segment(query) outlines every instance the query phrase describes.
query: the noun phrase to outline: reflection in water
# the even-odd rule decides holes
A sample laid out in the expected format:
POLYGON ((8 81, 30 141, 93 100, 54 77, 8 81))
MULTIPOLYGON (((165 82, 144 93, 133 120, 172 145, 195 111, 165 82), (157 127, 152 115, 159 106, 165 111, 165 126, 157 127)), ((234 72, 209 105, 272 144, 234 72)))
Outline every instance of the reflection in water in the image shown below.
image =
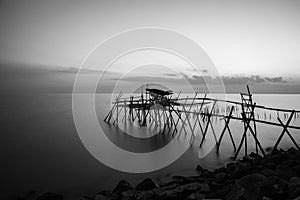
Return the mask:
MULTIPOLYGON (((224 137, 224 142, 221 146, 219 155, 215 153, 215 148, 204 158, 200 159, 206 152, 207 147, 215 143, 210 128, 203 148, 199 149, 199 144, 202 134, 198 131, 193 144, 180 159, 163 169, 154 172, 143 174, 130 174, 116 171, 105 166, 92 157, 82 144, 78 136, 74 125, 72 113, 72 100, 71 95, 36 95, 34 96, 1 96, 1 119, 1 143, 0 147, 2 178, 6 184, 1 187, 4 191, 2 195, 17 194, 34 189, 42 191, 77 191, 80 196, 80 191, 86 191, 81 194, 95 193, 102 189, 112 188, 121 179, 127 179, 134 185, 146 176, 151 176, 158 182, 169 178, 173 175, 195 175, 195 165, 199 164, 204 167, 212 168, 221 166, 229 162, 233 152, 228 133, 224 137)), ((106 133, 109 138, 129 150, 148 151, 152 149, 157 149, 170 141, 170 134, 158 135, 148 144, 136 142, 127 145, 127 139, 132 136, 120 132, 117 127, 106 124, 102 126, 107 129, 106 133)), ((254 100, 259 104, 275 107, 300 109, 300 95, 260 95, 254 95, 254 100)), ((273 146, 282 130, 281 128, 258 124, 258 135, 264 147, 273 146)), ((96 111, 105 110, 104 114, 97 111, 99 123, 104 123, 103 120, 110 107, 110 100, 108 95, 97 95, 96 100, 96 111)), ((243 126, 242 122, 231 122, 230 126, 234 137, 239 142, 243 126)), ((213 118, 213 123, 216 133, 222 130, 222 121, 213 118)), ((284 148, 292 146, 290 139, 285 136, 279 147, 284 148)), ((290 130, 296 140, 300 141, 300 131, 290 130)), ((227 99, 239 100, 239 94, 227 95, 227 99)), ((300 118, 292 119, 292 124, 299 124, 300 118)), ((276 120, 276 113, 268 113, 267 115, 271 114, 272 120, 276 120)), ((131 131, 136 127, 127 127, 131 131)), ((260 113, 260 117, 264 117, 264 113, 260 113)))

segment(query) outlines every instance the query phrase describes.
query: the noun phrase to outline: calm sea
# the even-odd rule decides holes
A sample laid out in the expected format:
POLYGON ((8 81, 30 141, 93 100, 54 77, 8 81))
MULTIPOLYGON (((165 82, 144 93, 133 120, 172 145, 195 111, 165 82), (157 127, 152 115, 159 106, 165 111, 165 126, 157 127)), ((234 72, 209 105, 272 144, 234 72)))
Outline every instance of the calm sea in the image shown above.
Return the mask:
MULTIPOLYGON (((160 170, 144 174, 131 174, 117 171, 106 166, 95 159, 84 147, 76 131, 72 114, 72 95, 41 94, 32 96, 1 96, 0 104, 1 140, 0 150, 1 160, 1 178, 3 191, 0 195, 14 197, 21 196, 30 190, 62 192, 70 199, 81 195, 92 194, 104 189, 111 189, 122 179, 127 179, 134 185, 146 177, 151 177, 158 182, 169 179, 174 175, 196 175, 195 166, 199 164, 210 169, 221 166, 229 162, 233 152, 229 137, 225 136, 221 149, 221 153, 217 155, 214 148, 206 157, 200 159, 205 152, 207 147, 199 149, 200 135, 196 137, 195 141, 182 157, 170 165, 160 170)), ((164 145, 164 140, 168 141, 170 137, 157 138, 156 142, 145 145, 137 139, 132 143, 128 142, 128 137, 116 127, 105 124, 102 120, 110 107, 110 99, 108 95, 96 95, 96 106, 99 122, 107 132, 110 139, 123 148, 130 150, 133 147, 141 152, 159 148, 164 145)), ((300 110, 300 95, 287 95, 255 94, 254 101, 261 105, 300 110)), ((264 148, 274 145, 276 140, 281 132, 281 128, 258 124, 258 133, 264 148)), ((235 140, 239 141, 243 125, 239 122, 232 122, 230 127, 234 135, 235 140)), ((264 113, 259 111, 258 114, 261 119, 267 118, 268 120, 277 121, 275 112, 264 113)), ((280 145, 281 149, 293 146, 289 138, 285 137, 280 145)), ((219 120, 212 121, 216 132, 220 132, 222 127, 219 120)), ((238 101, 241 97, 237 94, 228 94, 226 98, 238 101)), ((300 142, 300 131, 291 130, 297 141, 300 142)), ((292 119, 292 124, 300 126, 300 117, 292 119)), ((130 127, 130 131, 133 135, 138 133, 135 127, 130 127)), ((212 132, 208 132, 208 142, 212 132)), ((254 149, 253 144, 248 150, 254 149)), ((284 121, 284 116, 281 116, 284 121)))

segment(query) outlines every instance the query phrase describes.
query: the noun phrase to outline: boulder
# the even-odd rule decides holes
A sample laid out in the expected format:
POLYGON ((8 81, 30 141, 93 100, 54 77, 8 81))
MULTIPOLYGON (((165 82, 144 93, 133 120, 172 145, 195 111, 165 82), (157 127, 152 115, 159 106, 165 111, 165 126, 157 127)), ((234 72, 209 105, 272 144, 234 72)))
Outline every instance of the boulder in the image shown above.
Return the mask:
POLYGON ((227 184, 225 185, 216 191, 213 192, 208 195, 207 198, 220 199, 218 198, 223 199, 233 188, 234 184, 227 184))
POLYGON ((214 170, 215 173, 226 172, 226 168, 224 167, 220 167, 222 168, 218 168, 214 170))
POLYGON ((200 178, 213 178, 214 176, 213 172, 212 172, 208 170, 203 170, 200 175, 200 178))
POLYGON ((235 184, 229 193, 225 196, 224 200, 246 200, 247 198, 246 199, 245 189, 244 189, 237 184, 235 184))
POLYGON ((264 175, 258 174, 250 174, 252 175, 248 175, 241 178, 237 181, 238 185, 247 190, 248 191, 253 192, 255 190, 261 190, 259 189, 268 185, 271 185, 271 183, 264 175))
POLYGON ((293 147, 290 148, 286 151, 289 153, 294 153, 295 154, 299 152, 293 147))
POLYGON ((201 172, 205 169, 203 168, 199 165, 197 165, 196 170, 196 171, 201 172))
POLYGON ((128 190, 126 191, 125 191, 121 193, 122 199, 123 200, 133 200, 137 199, 138 191, 132 190, 128 190))
POLYGON ((263 200, 273 200, 271 198, 267 197, 264 196, 262 199, 263 200))
POLYGON ((94 200, 94 198, 89 196, 83 196, 82 198, 81 196, 79 200, 94 200))
POLYGON ((276 169, 277 170, 274 170, 275 175, 277 175, 277 176, 282 178, 288 181, 291 177, 297 176, 297 173, 292 169, 294 168, 288 167, 289 166, 283 164, 279 164, 276 169))
POLYGON ((298 151, 294 148, 292 148, 288 150, 287 154, 289 159, 296 160, 300 160, 300 151, 298 151))
POLYGON ((207 196, 205 194, 193 193, 192 194, 188 196, 185 200, 198 200, 207 199, 205 197, 207 196))
POLYGON ((264 169, 265 169, 264 166, 260 165, 257 165, 256 168, 257 171, 260 172, 264 169))
POLYGON ((288 158, 283 154, 285 153, 280 153, 278 154, 274 154, 269 157, 266 157, 265 160, 269 161, 267 162, 272 162, 276 164, 278 164, 284 160, 288 158))
POLYGON ((114 189, 113 192, 114 193, 119 194, 125 191, 132 190, 133 190, 133 188, 129 182, 125 180, 121 180, 114 189))
POLYGON ((288 193, 291 198, 295 198, 299 196, 300 196, 300 178, 298 177, 293 177, 289 180, 288 189, 288 193))
POLYGON ((63 196, 59 194, 53 193, 44 193, 44 194, 38 197, 37 200, 62 200, 63 198, 63 196))
POLYGON ((276 198, 274 199, 286 199, 287 194, 286 193, 287 188, 288 186, 288 182, 286 180, 279 178, 277 178, 279 179, 272 183, 273 185, 273 187, 276 192, 275 196, 276 198))
POLYGON ((173 189, 165 191, 161 196, 163 200, 179 200, 183 199, 187 197, 193 193, 197 191, 197 193, 205 193, 209 192, 209 188, 208 184, 195 182, 196 183, 191 183, 179 186, 173 189))
POLYGON ((264 168, 263 171, 262 169, 260 173, 265 176, 269 177, 270 176, 274 176, 275 174, 274 170, 272 170, 268 168, 264 168))
POLYGON ((300 165, 300 161, 296 160, 289 159, 289 160, 284 161, 283 164, 287 166, 292 168, 293 167, 300 165))
POLYGON ((171 178, 177 182, 177 183, 182 185, 183 184, 191 183, 192 181, 192 179, 187 177, 181 176, 174 176, 171 178))
POLYGON ((275 169, 276 168, 276 164, 272 162, 263 162, 263 160, 260 164, 267 168, 271 169, 275 169))
MULTIPOLYGON (((135 191, 135 194, 130 194, 131 199, 136 199, 149 200, 158 199, 162 199, 166 192, 167 191, 171 190, 177 187, 179 185, 176 183, 172 183, 174 184, 169 184, 166 186, 164 186, 150 190, 144 191, 135 191)), ((123 196, 122 199, 123 200, 125 196, 127 197, 129 197, 129 195, 125 195, 122 193, 123 196)), ((132 191, 128 191, 124 193, 127 193, 132 191)), ((128 199, 130 198, 126 198, 128 199)))
POLYGON ((266 193, 270 193, 266 190, 267 186, 272 186, 269 184, 271 184, 269 180, 264 176, 260 174, 253 174, 242 177, 235 184, 231 191, 227 194, 225 199, 231 199, 236 200, 245 199, 252 200, 261 199, 266 193))
POLYGON ((152 179, 148 178, 146 178, 146 179, 142 181, 142 182, 137 185, 135 189, 139 191, 144 191, 151 190, 157 188, 158 188, 158 186, 152 179))
POLYGON ((198 188, 197 192, 200 193, 204 193, 205 194, 210 192, 210 186, 206 183, 202 183, 198 186, 200 186, 200 188, 198 188))
POLYGON ((94 200, 118 200, 119 198, 119 196, 108 191, 102 191, 97 194, 95 196, 94 200))
POLYGON ((246 175, 244 171, 241 169, 239 165, 235 163, 230 163, 232 164, 228 164, 227 167, 227 173, 230 178, 239 178, 246 175))
POLYGON ((294 166, 293 169, 297 174, 299 177, 300 175, 300 165, 296 165, 298 166, 294 166))
POLYGON ((214 179, 216 183, 224 183, 225 182, 227 178, 227 174, 223 172, 215 174, 215 178, 214 179))

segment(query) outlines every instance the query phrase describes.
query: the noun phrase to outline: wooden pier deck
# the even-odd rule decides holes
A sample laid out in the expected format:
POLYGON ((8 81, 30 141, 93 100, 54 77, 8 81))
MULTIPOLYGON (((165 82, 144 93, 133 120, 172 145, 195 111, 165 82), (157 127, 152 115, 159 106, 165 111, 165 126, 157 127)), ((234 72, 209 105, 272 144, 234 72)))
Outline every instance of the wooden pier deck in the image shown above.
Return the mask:
POLYGON ((148 89, 140 95, 127 97, 123 97, 122 91, 117 95, 111 109, 103 121, 116 125, 120 122, 128 121, 132 123, 137 123, 141 126, 146 126, 153 129, 153 131, 164 133, 167 129, 172 131, 172 137, 179 136, 184 130, 185 134, 190 130, 191 136, 190 140, 193 141, 197 133, 201 132, 201 140, 199 146, 201 149, 210 128, 213 135, 218 152, 222 143, 225 133, 229 135, 235 153, 232 159, 236 159, 243 147, 245 148, 245 155, 248 155, 248 137, 253 137, 255 144, 255 150, 263 156, 266 154, 258 136, 257 124, 264 124, 272 126, 282 127, 282 131, 273 147, 275 151, 285 134, 289 137, 296 148, 300 150, 298 143, 290 132, 291 129, 300 130, 300 126, 290 125, 291 121, 299 118, 300 111, 288 109, 277 108, 258 105, 254 102, 248 85, 246 93, 240 93, 241 101, 236 101, 224 99, 210 98, 205 94, 201 98, 197 93, 192 97, 182 97, 181 92, 174 98, 172 92, 168 91, 166 96, 163 90, 160 94, 153 93, 158 89, 148 89), (243 129, 240 141, 235 141, 229 125, 233 120, 243 122, 243 129), (218 138, 212 123, 213 119, 224 120, 224 126, 218 138), (262 118, 258 113, 263 113, 262 118), (277 122, 271 119, 277 119, 277 122), (276 114, 274 118, 274 111, 276 114))

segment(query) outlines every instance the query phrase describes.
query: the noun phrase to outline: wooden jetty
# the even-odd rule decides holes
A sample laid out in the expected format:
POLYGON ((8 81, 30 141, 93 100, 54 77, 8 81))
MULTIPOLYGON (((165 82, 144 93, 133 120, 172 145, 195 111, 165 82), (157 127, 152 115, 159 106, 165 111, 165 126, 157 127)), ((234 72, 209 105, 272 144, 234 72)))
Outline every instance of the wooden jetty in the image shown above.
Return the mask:
POLYGON ((237 158, 244 146, 246 156, 248 153, 248 141, 250 138, 254 140, 256 153, 265 156, 266 154, 258 136, 257 123, 275 126, 282 127, 282 131, 272 149, 276 150, 285 133, 291 140, 296 148, 300 150, 299 145, 290 132, 291 129, 300 130, 300 126, 290 125, 292 119, 297 119, 300 111, 279 108, 269 107, 258 105, 254 102, 248 85, 246 93, 240 93, 241 101, 234 101, 225 99, 209 98, 205 93, 203 97, 198 97, 197 93, 192 97, 181 97, 181 92, 175 96, 172 91, 167 91, 148 87, 139 95, 127 97, 123 97, 122 91, 117 95, 111 109, 103 121, 117 125, 121 122, 127 123, 127 122, 139 124, 139 126, 146 127, 162 134, 167 130, 172 132, 172 137, 179 136, 184 132, 186 135, 189 130, 191 136, 190 141, 194 141, 196 135, 199 131, 201 135, 201 140, 199 146, 201 148, 207 136, 209 128, 213 135, 218 153, 225 134, 229 135, 234 151, 233 159, 237 158), (229 125, 233 120, 243 122, 243 131, 237 134, 241 134, 240 141, 235 141, 229 125), (224 126, 218 138, 214 128, 213 120, 224 120, 224 126), (272 116, 269 112, 275 112, 277 121, 272 121, 272 116), (263 113, 263 117, 260 118, 257 110, 263 113), (225 106, 218 106, 223 103, 225 106))

